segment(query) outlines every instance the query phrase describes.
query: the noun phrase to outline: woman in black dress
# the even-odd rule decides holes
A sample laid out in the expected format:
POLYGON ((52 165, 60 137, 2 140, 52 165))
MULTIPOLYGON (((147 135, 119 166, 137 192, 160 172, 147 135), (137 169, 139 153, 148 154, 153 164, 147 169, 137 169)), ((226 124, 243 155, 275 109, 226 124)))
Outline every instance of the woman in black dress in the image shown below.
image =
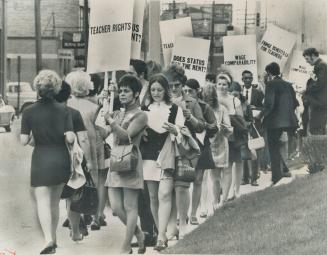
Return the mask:
POLYGON ((40 98, 37 102, 25 109, 23 113, 21 127, 21 143, 24 145, 31 144, 35 146, 32 156, 31 171, 31 185, 34 189, 37 205, 38 216, 45 239, 46 245, 40 254, 50 254, 55 253, 57 245, 56 241, 56 231, 59 219, 59 203, 64 184, 68 181, 70 174, 70 159, 66 144, 74 141, 73 127, 71 114, 66 107, 58 103, 54 100, 54 96, 58 93, 61 87, 61 81, 58 75, 54 71, 48 70, 42 70, 33 81, 40 98))

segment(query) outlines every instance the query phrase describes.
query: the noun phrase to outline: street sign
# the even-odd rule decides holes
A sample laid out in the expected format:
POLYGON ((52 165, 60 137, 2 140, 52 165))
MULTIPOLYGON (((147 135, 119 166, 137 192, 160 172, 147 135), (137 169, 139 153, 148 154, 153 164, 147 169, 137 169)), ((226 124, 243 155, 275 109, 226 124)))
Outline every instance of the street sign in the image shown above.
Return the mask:
POLYGON ((61 59, 70 59, 70 60, 74 59, 74 55, 72 50, 66 49, 58 49, 58 58, 61 59))
POLYGON ((85 37, 83 32, 77 31, 75 32, 63 32, 62 41, 62 48, 67 49, 78 49, 85 48, 85 37))

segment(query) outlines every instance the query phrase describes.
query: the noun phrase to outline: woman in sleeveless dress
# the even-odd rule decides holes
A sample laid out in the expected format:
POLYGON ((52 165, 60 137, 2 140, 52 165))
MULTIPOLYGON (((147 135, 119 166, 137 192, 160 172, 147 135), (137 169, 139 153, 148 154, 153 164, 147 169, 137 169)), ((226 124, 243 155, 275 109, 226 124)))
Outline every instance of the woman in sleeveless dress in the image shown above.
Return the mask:
MULTIPOLYGON (((113 172, 110 168, 107 179, 106 184, 109 188, 108 193, 112 209, 126 227, 125 237, 120 253, 131 253, 131 242, 134 235, 136 235, 139 245, 139 249, 138 253, 145 253, 144 238, 144 234, 137 225, 138 211, 138 197, 140 189, 143 189, 143 167, 141 154, 139 150, 138 162, 136 168, 126 173, 113 172)), ((124 108, 111 114, 107 113, 105 117, 111 128, 114 138, 113 148, 119 145, 132 143, 139 147, 142 135, 147 123, 147 115, 139 109, 137 102, 142 86, 138 78, 132 75, 126 74, 120 80, 118 84, 119 94, 119 99, 124 108)))

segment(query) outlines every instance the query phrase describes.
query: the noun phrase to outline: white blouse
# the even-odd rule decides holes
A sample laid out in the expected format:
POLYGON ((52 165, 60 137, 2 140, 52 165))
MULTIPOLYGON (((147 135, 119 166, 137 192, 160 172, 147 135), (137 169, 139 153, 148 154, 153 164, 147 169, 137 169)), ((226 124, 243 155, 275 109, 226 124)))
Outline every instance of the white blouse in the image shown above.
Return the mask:
MULTIPOLYGON (((146 111, 148 118, 148 127, 149 127, 158 133, 163 133, 167 131, 167 130, 163 128, 164 123, 168 122, 170 111, 172 105, 169 105, 164 102, 154 102, 148 106, 149 111, 146 111)), ((177 117, 176 115, 175 125, 180 127, 184 126, 185 119, 183 115, 182 109, 178 106, 177 117)))

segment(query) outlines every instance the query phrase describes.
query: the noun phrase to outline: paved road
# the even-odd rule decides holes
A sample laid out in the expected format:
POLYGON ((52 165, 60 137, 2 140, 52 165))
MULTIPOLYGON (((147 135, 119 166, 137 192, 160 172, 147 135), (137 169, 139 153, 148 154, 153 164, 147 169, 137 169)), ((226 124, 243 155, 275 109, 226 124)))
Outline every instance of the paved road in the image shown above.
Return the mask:
MULTIPOLYGON (((43 247, 43 242, 42 233, 37 218, 33 193, 30 187, 30 163, 32 150, 31 147, 23 147, 18 142, 18 136, 20 122, 16 120, 13 126, 13 130, 10 134, 0 128, 0 198, 0 254, 7 249, 13 251, 20 255, 32 255, 37 254, 43 247)), ((74 243, 69 239, 69 230, 60 226, 66 216, 64 200, 61 203, 61 214, 60 225, 58 229, 58 244, 57 255, 69 255, 73 254, 86 255, 93 254, 97 255, 112 254, 118 253, 124 234, 124 227, 117 218, 112 216, 110 208, 106 208, 106 213, 108 222, 108 226, 103 228, 99 231, 89 231, 90 235, 86 237, 82 242, 74 243)), ((265 188, 270 185, 270 174, 262 174, 259 181, 260 187, 253 187, 248 185, 240 187, 243 194, 256 191, 265 188)), ((147 254, 156 253, 153 249, 148 249, 147 254)), ((190 225, 190 231, 195 227, 190 225)), ((174 241, 168 244, 173 245, 174 241)), ((135 249, 133 253, 138 253, 135 249)), ((290 181, 289 178, 286 182, 290 181)))

